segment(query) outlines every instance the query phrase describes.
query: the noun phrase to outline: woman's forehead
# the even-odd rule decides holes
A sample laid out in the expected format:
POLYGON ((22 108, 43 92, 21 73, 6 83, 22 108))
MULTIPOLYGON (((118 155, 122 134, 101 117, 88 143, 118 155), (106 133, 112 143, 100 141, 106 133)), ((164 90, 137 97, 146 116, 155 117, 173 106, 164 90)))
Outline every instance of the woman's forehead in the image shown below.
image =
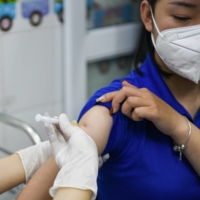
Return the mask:
POLYGON ((159 2, 159 4, 172 5, 177 5, 181 6, 190 7, 200 6, 200 0, 155 0, 155 2, 159 2))
POLYGON ((174 9, 177 9, 178 12, 178 9, 185 9, 193 11, 200 12, 200 0, 155 0, 156 4, 155 5, 157 9, 157 10, 161 11, 161 9, 170 8, 170 7, 174 9))

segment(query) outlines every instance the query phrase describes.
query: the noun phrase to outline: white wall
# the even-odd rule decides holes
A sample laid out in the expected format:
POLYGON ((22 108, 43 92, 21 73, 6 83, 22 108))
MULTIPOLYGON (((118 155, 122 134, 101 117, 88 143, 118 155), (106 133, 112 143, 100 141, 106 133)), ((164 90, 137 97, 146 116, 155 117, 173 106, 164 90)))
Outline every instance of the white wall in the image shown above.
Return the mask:
MULTIPOLYGON (((13 21, 13 25, 10 31, 6 32, 0 31, 0 111, 5 112, 11 115, 27 122, 35 128, 40 134, 43 140, 47 138, 45 133, 43 124, 35 122, 35 115, 39 113, 43 115, 46 110, 51 116, 59 115, 62 111, 62 59, 63 59, 62 52, 62 31, 63 27, 53 10, 53 1, 49 0, 49 11, 48 15, 44 16, 41 24, 37 27, 31 26, 28 19, 23 19, 21 12, 21 1, 16 4, 16 17, 13 21)), ((13 152, 19 149, 23 148, 32 144, 31 140, 21 131, 0 122, 0 145, 13 152)))

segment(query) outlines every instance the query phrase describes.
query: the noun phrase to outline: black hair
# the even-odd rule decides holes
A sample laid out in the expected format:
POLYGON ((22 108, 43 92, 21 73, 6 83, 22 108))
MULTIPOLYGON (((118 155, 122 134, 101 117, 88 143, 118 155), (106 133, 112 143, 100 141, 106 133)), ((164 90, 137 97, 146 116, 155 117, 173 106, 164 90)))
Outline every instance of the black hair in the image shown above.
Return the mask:
MULTIPOLYGON (((149 54, 156 67, 161 74, 166 77, 170 77, 171 75, 171 74, 165 71, 163 71, 157 63, 154 56, 154 52, 155 50, 151 40, 151 33, 148 31, 146 29, 143 23, 142 22, 142 27, 141 34, 137 49, 136 51, 134 60, 133 65, 136 72, 141 75, 143 74, 139 69, 139 67, 140 63, 144 61, 145 58, 147 53, 149 54)), ((148 0, 149 3, 151 7, 154 13, 155 7, 157 0, 148 0)))

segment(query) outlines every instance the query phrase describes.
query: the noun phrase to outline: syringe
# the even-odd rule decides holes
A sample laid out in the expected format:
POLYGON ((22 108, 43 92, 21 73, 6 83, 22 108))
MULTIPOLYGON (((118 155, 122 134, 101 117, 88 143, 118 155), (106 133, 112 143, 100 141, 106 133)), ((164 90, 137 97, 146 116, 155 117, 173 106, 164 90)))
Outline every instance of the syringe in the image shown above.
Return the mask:
POLYGON ((43 117, 41 114, 37 114, 35 117, 35 120, 38 122, 43 121, 45 126, 48 126, 50 124, 58 124, 59 122, 58 118, 54 118, 50 117, 48 113, 46 112, 45 112, 43 117))
MULTIPOLYGON (((35 120, 38 122, 43 121, 45 126, 47 127, 49 124, 59 124, 59 122, 58 118, 53 117, 55 118, 50 117, 48 113, 46 112, 45 112, 43 117, 41 114, 37 114, 35 117, 35 120)), ((73 126, 77 126, 78 125, 76 121, 74 120, 70 121, 70 122, 73 126)))

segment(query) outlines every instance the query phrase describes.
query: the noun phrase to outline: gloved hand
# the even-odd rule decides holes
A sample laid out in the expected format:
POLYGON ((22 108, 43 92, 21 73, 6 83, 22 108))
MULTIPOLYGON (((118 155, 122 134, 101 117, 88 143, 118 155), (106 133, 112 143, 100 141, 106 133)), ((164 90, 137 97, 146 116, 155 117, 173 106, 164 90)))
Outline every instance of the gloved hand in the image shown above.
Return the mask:
POLYGON ((69 121, 65 114, 61 114, 59 118, 59 131, 55 125, 54 127, 51 123, 47 128, 46 126, 46 131, 54 152, 55 158, 57 164, 61 169, 58 174, 54 182, 54 186, 50 188, 50 196, 54 197, 57 189, 60 187, 67 187, 78 188, 84 190, 89 190, 93 191, 92 199, 95 199, 97 192, 97 185, 96 180, 98 172, 98 162, 99 164, 97 146, 91 137, 86 134, 82 129, 77 126, 72 126, 69 121), (60 141, 59 136, 61 130, 63 135, 68 142, 64 142, 60 141))
POLYGON ((53 155, 53 152, 50 144, 49 141, 45 141, 33 146, 20 150, 16 152, 20 157, 24 168, 26 179, 26 183, 28 183, 28 182, 39 168, 53 155))
MULTIPOLYGON (((17 151, 16 153, 20 156, 25 173, 25 176, 26 180, 25 184, 27 184, 29 181, 34 175, 39 168, 52 156, 53 156, 53 151, 50 143, 48 142, 50 141, 45 141, 33 146, 28 147, 24 149, 17 151)), ((102 166, 105 161, 109 158, 109 154, 107 154, 102 157, 100 155, 99 160, 99 168, 102 166)), ((66 140, 60 134, 60 132, 58 136, 60 141, 64 142, 66 140)))

